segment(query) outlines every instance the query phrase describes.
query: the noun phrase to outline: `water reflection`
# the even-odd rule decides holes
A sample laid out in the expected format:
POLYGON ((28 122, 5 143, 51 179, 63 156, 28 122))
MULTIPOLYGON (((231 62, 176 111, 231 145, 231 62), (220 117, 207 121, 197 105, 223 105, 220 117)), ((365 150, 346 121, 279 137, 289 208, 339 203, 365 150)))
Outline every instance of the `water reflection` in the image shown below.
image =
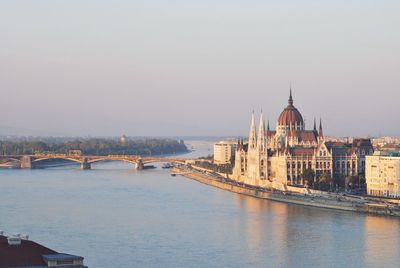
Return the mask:
POLYGON ((236 218, 236 226, 244 233, 243 248, 246 255, 256 259, 262 258, 266 255, 274 259, 273 263, 282 267, 300 267, 308 263, 315 267, 329 266, 334 267, 346 266, 359 267, 381 267, 382 263, 400 263, 400 220, 394 218, 380 217, 353 213, 291 205, 276 202, 272 202, 235 194, 233 198, 235 208, 243 213, 236 218))
POLYGON ((364 251, 364 255, 367 265, 377 267, 382 266, 383 263, 397 263, 398 267, 400 264, 400 250, 399 252, 400 244, 400 221, 385 217, 374 217, 365 217, 364 228, 365 244, 364 251))

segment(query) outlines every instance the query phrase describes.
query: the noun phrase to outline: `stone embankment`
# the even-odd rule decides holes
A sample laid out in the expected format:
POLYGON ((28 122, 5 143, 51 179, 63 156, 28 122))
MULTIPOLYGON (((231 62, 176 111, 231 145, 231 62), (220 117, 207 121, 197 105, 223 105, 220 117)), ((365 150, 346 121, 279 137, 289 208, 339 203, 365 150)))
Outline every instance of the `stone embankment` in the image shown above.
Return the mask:
POLYGON ((185 167, 175 167, 172 171, 173 174, 181 175, 205 184, 236 193, 263 199, 308 206, 323 208, 366 213, 381 215, 400 217, 400 206, 396 204, 393 204, 368 200, 358 197, 352 197, 335 194, 322 196, 318 195, 310 195, 291 192, 287 192, 271 189, 267 189, 245 185, 218 175, 207 172, 185 167))

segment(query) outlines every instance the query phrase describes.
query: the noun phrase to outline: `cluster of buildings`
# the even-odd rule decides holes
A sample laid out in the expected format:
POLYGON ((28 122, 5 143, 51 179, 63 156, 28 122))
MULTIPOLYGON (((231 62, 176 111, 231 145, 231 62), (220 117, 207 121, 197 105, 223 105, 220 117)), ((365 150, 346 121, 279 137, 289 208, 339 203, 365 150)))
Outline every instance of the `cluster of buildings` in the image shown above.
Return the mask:
MULTIPOLYGON (((281 113, 277 121, 275 130, 270 129, 269 121, 266 126, 262 113, 257 129, 254 114, 252 115, 248 141, 241 139, 234 145, 227 142, 220 142, 214 146, 216 163, 226 163, 234 157, 234 166, 231 179, 253 186, 283 188, 288 185, 299 186, 304 186, 310 182, 306 180, 306 174, 312 174, 314 183, 323 178, 334 183, 344 182, 355 178, 359 181, 367 175, 366 182, 370 183, 369 176, 378 174, 375 169, 371 169, 368 165, 376 166, 377 164, 370 164, 375 157, 373 144, 370 139, 334 140, 325 138, 321 119, 318 128, 315 118, 312 129, 307 129, 302 115, 295 106, 291 89, 288 104, 281 113)), ((379 190, 368 187, 368 193, 373 195, 392 196, 400 196, 400 188, 393 186, 391 191, 379 190)), ((398 173, 400 169, 397 169, 397 173, 390 173, 394 181, 399 185, 400 177, 398 173)), ((384 156, 379 156, 382 161, 384 156)), ((378 180, 374 180, 379 184, 378 180)))

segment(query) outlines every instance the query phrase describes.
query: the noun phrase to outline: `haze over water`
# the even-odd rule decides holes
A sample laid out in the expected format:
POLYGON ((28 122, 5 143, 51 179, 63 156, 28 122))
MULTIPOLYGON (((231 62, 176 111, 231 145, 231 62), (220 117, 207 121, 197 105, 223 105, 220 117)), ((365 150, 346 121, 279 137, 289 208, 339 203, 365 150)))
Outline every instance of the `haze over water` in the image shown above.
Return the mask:
MULTIPOLYGON (((171 177, 168 171, 160 169, 141 171, 132 170, 132 165, 116 162, 94 164, 92 170, 84 171, 75 166, 38 170, 0 170, 0 228, 8 233, 17 232, 30 234, 31 239, 56 250, 84 256, 86 265, 92 267, 293 267, 397 267, 400 262, 400 220, 397 219, 306 207, 256 199, 217 189, 180 176, 171 177)), ((197 156, 209 154, 206 146, 193 154, 197 156)))

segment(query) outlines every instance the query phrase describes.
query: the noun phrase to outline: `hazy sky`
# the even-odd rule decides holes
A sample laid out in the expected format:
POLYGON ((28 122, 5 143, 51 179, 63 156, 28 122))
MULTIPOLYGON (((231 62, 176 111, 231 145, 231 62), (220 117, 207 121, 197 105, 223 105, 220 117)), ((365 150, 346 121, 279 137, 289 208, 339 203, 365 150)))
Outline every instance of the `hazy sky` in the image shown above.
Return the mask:
POLYGON ((196 1, 182 0, 104 1, 64 0, 33 1, 1 0, 0 8, 0 135, 29 129, 33 134, 64 135, 201 135, 245 135, 248 131, 252 109, 258 111, 262 108, 274 127, 278 116, 287 103, 290 81, 292 85, 295 104, 306 119, 310 129, 314 116, 323 118, 325 133, 329 135, 400 135, 399 116, 400 80, 400 1, 341 0, 331 1, 206 0, 196 1))

